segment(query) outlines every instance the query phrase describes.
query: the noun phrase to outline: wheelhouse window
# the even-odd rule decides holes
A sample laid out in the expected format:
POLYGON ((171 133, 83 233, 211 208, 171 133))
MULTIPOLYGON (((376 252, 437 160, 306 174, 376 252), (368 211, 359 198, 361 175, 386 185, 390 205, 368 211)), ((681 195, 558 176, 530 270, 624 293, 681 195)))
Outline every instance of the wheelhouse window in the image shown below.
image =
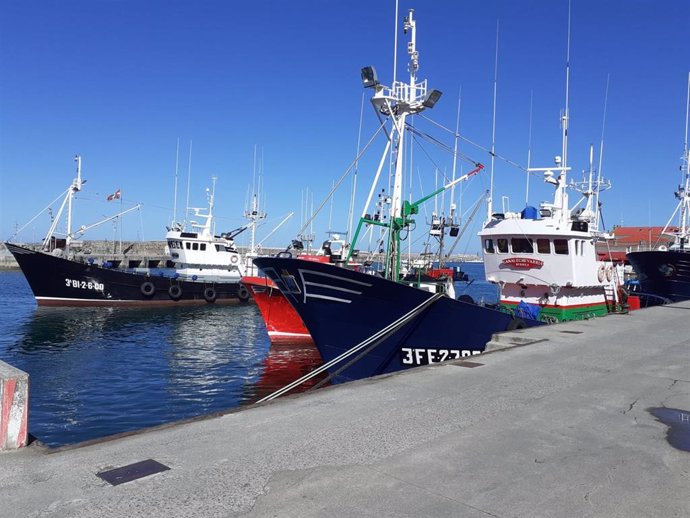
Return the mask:
POLYGON ((497 240, 497 247, 498 253, 508 253, 508 240, 504 238, 500 238, 498 239, 497 240))
POLYGON ((551 250, 550 243, 550 239, 540 238, 538 239, 537 240, 537 252, 541 254, 550 254, 551 250))
POLYGON ((484 249, 485 253, 492 254, 495 252, 493 243, 492 239, 485 239, 484 242, 484 249))
POLYGON ((520 254, 533 254, 533 245, 531 239, 521 238, 511 238, 511 244, 513 253, 520 254))
POLYGON ((198 246, 199 244, 195 242, 195 243, 192 244, 192 249, 194 250, 198 250, 198 246))
POLYGON ((192 249, 191 248, 191 246, 190 242, 185 242, 185 248, 188 250, 192 249))
POLYGON ((205 243, 201 243, 200 245, 200 249, 201 251, 205 251, 206 249, 206 245, 205 243))
POLYGON ((563 239, 554 239, 554 250, 555 254, 566 255, 569 253, 568 246, 568 241, 563 239))

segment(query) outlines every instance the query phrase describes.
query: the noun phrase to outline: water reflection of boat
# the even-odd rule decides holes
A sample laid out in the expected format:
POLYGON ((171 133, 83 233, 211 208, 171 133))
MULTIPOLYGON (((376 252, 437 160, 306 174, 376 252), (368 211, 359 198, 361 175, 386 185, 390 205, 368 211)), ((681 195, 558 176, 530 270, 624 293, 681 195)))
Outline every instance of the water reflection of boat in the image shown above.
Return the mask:
POLYGON ((36 308, 29 319, 5 336, 6 346, 0 352, 0 358, 29 373, 31 380, 30 433, 50 446, 64 445, 216 412, 228 411, 250 401, 256 391, 254 386, 261 381, 262 390, 270 390, 265 362, 269 347, 258 312, 253 305, 231 306, 206 305, 189 308, 71 308, 36 308))
MULTIPOLYGON (((322 361, 319 351, 312 343, 296 342, 273 342, 267 355, 262 364, 263 371, 258 382, 250 387, 246 396, 250 402, 255 402, 301 378, 321 365, 322 361)), ((326 377, 326 373, 311 379, 294 389, 293 393, 306 391, 314 387, 326 377)))

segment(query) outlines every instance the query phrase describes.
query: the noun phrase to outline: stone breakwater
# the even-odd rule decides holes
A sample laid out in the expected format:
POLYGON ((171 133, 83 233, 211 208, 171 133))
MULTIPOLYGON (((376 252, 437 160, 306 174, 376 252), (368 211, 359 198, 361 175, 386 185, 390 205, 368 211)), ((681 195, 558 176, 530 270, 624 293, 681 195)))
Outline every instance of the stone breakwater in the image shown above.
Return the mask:
MULTIPOLYGON (((90 256, 99 259, 107 260, 119 258, 142 257, 156 257, 162 259, 165 257, 165 241, 123 241, 121 246, 119 242, 105 241, 83 241, 79 243, 79 248, 75 247, 79 256, 90 256)), ((0 269, 8 269, 19 268, 13 257, 2 243, 0 243, 0 269)), ((30 248, 37 248, 39 244, 31 243, 24 244, 16 243, 21 246, 26 246, 30 248)))

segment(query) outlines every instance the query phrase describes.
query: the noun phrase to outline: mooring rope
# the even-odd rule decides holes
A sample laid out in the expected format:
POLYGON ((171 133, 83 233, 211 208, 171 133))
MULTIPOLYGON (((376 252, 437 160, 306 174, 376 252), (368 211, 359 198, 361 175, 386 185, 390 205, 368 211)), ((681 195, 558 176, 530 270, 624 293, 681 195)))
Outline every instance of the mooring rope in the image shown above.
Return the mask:
POLYGON ((257 403, 269 401, 284 394, 328 369, 334 366, 375 342, 380 341, 404 325, 419 314, 423 310, 443 296, 443 293, 437 293, 414 308, 410 311, 393 322, 370 337, 361 342, 342 354, 306 375, 265 397, 258 401, 257 403))

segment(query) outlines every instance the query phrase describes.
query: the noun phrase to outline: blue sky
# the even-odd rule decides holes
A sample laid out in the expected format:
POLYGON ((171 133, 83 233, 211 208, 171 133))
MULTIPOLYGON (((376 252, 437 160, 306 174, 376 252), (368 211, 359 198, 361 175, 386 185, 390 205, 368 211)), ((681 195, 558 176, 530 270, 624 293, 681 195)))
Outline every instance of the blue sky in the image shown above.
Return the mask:
MULTIPOLYGON (((306 217, 306 192, 317 207, 356 155, 362 93, 359 68, 374 64, 384 85, 391 83, 395 1, 352 0, 345 2, 308 0, 236 2, 218 1, 0 1, 0 239, 7 239, 67 187, 74 175, 73 155, 82 154, 85 185, 74 212, 75 225, 90 224, 120 208, 104 198, 120 187, 125 208, 141 201, 143 210, 124 217, 124 238, 161 239, 172 217, 176 146, 180 141, 178 209, 185 205, 189 144, 193 141, 190 206, 205 206, 204 190, 217 175, 218 232, 240 226, 254 171, 254 148, 259 148, 268 221, 257 233, 261 239, 290 211, 296 216, 265 242, 276 247, 288 244, 306 217)), ((685 100, 690 59, 690 3, 686 0, 572 0, 569 161, 575 178, 588 166, 589 144, 601 145, 606 83, 610 77, 602 171, 614 187, 602 195, 605 225, 663 225, 672 213, 684 134, 685 100)), ((559 115, 564 103, 566 38, 568 7, 567 0, 401 1, 400 20, 411 6, 417 19, 420 76, 445 94, 428 116, 451 129, 455 124, 458 95, 462 91, 460 134, 488 148, 491 144, 492 98, 497 21, 499 26, 496 152, 520 164, 526 164, 532 96, 532 166, 549 166, 560 151, 559 115)), ((435 183, 434 166, 449 174, 452 159, 429 148, 414 152, 413 198, 429 192, 435 183)), ((525 175, 499 160, 495 166, 495 201, 509 195, 511 209, 519 210, 525 205, 525 175)), ((350 180, 313 223, 318 242, 328 230, 346 228, 350 180)), ((379 138, 360 165, 356 214, 360 212, 384 142, 379 138)), ((462 207, 466 211, 489 184, 487 172, 463 186, 462 207)), ((476 252, 483 208, 457 252, 476 252)), ((39 239, 51 223, 46 215, 33 222, 17 240, 39 239)), ((530 205, 550 198, 553 190, 538 179, 530 180, 530 205)), ((366 141, 375 129, 376 117, 366 100, 361 140, 366 141)), ((489 166, 487 153, 464 143, 460 151, 489 166)), ((406 77, 405 38, 400 34, 398 79, 406 77)), ((109 223, 86 235, 90 238, 113 239, 114 227, 109 223)), ((418 127, 452 144, 452 138, 419 119, 418 127)))

